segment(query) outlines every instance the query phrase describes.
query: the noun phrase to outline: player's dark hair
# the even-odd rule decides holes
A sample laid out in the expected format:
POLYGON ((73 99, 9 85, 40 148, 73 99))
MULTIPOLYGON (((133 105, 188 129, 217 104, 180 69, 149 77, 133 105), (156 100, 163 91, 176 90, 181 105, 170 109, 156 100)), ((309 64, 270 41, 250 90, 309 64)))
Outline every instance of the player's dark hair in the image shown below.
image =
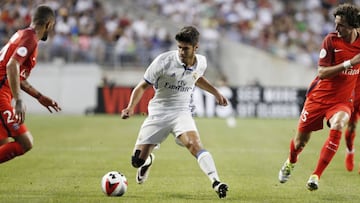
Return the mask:
POLYGON ((47 24, 50 20, 55 20, 55 14, 53 10, 48 6, 44 5, 39 5, 35 10, 33 14, 32 20, 35 24, 39 25, 43 25, 47 24))
POLYGON ((357 6, 350 4, 346 3, 337 7, 334 11, 333 15, 334 17, 339 16, 344 17, 348 25, 354 28, 359 28, 360 26, 360 10, 357 6))
POLYGON ((200 34, 196 28, 192 26, 185 26, 177 33, 175 37, 176 41, 180 42, 189 43, 195 46, 199 42, 199 38, 200 34))

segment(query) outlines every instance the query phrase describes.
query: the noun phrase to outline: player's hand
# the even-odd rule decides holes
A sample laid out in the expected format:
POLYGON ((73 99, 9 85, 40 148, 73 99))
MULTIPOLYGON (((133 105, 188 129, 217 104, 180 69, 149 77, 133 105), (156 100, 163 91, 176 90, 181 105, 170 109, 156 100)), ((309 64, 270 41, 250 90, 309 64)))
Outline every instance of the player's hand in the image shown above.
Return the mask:
POLYGON ((220 95, 217 99, 217 103, 222 106, 227 106, 228 105, 228 101, 227 100, 224 96, 220 95))
POLYGON ((58 102, 56 102, 50 98, 46 96, 41 95, 38 99, 39 103, 46 107, 49 111, 50 113, 54 112, 51 110, 51 108, 57 112, 61 111, 61 107, 56 103, 58 102))
POLYGON ((23 100, 19 99, 15 101, 15 111, 12 119, 17 123, 20 124, 24 123, 25 119, 25 110, 26 112, 25 106, 22 101, 23 100))
POLYGON ((123 109, 121 113, 121 117, 122 119, 126 119, 130 117, 132 114, 133 116, 133 111, 128 108, 124 109, 123 109))

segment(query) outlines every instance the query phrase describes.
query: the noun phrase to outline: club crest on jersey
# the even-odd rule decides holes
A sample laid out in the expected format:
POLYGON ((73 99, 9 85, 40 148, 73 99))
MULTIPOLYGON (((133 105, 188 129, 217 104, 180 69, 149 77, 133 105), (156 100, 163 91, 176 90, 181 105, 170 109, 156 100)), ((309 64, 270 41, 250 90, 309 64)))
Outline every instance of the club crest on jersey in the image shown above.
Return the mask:
POLYGON ((192 76, 193 76, 193 79, 197 79, 198 77, 198 75, 195 71, 192 76))

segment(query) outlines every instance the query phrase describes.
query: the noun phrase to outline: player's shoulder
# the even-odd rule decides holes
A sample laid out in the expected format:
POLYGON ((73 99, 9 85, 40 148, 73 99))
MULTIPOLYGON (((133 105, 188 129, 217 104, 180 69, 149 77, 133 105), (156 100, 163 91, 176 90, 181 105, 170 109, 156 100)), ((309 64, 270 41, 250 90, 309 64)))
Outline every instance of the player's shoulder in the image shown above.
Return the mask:
POLYGON ((160 54, 159 55, 157 58, 161 60, 165 60, 169 58, 173 58, 177 56, 176 55, 177 51, 175 50, 170 50, 172 51, 168 51, 160 54))
POLYGON ((36 35, 35 31, 31 28, 27 28, 19 30, 18 29, 18 33, 21 35, 25 37, 34 38, 36 37, 36 35))
POLYGON ((206 62, 206 57, 205 56, 200 54, 196 54, 197 59, 200 60, 205 60, 206 62))
POLYGON ((340 39, 340 38, 336 32, 331 32, 329 33, 325 36, 324 41, 332 40, 331 41, 333 40, 340 39))
POLYGON ((196 54, 196 56, 198 64, 200 64, 206 67, 207 65, 207 61, 205 56, 200 54, 196 54))
POLYGON ((12 36, 10 41, 14 42, 16 41, 21 42, 19 41, 25 42, 31 44, 35 44, 37 43, 37 39, 36 34, 34 30, 30 28, 27 28, 19 30, 12 36))
POLYGON ((179 60, 177 55, 177 51, 175 50, 171 50, 173 51, 169 51, 159 54, 154 61, 154 64, 156 64, 162 67, 164 67, 173 66, 170 64, 174 64, 177 61, 179 60))

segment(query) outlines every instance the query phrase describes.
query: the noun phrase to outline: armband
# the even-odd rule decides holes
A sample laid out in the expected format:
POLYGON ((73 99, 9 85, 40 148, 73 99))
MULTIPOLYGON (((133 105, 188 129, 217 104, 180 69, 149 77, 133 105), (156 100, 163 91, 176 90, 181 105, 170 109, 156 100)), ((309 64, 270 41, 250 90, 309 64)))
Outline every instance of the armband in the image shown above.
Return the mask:
POLYGON ((343 62, 343 67, 346 69, 350 68, 352 66, 350 60, 347 60, 343 62))

